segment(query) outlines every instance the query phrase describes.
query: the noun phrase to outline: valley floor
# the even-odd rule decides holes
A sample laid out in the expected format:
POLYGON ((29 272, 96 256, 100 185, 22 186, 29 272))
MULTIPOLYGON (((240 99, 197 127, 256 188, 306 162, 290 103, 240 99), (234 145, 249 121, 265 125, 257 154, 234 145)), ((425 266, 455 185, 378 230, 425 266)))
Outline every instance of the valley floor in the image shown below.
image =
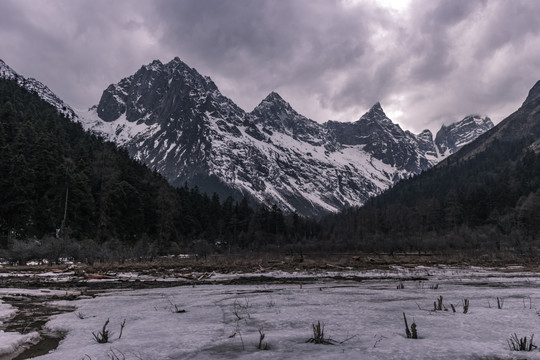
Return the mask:
POLYGON ((201 271, 206 269, 169 269, 159 272, 128 271, 85 273, 75 267, 30 274, 10 268, 1 274, 0 305, 0 359, 13 359, 46 334, 56 334, 62 338, 56 349, 36 359, 330 359, 336 358, 363 359, 540 359, 540 351, 522 352, 510 350, 508 342, 515 333, 520 338, 540 333, 540 272, 537 267, 519 266, 491 267, 440 265, 436 266, 388 265, 362 269, 327 263, 325 268, 299 269, 265 269, 249 272, 201 271), (41 329, 5 331, 21 309, 21 299, 31 299, 53 309, 41 329), (313 326, 320 322, 329 345, 306 342, 314 337, 313 326), (409 327, 414 322, 417 327, 419 339, 406 339, 403 312, 407 317, 409 327), (98 343, 92 333, 100 337, 106 320, 110 335, 107 343, 98 343), (442 310, 434 311, 434 305, 442 296, 442 310), (268 350, 258 349, 261 334, 265 335, 260 347, 268 350), (467 299, 469 303, 468 313, 463 312, 467 299))

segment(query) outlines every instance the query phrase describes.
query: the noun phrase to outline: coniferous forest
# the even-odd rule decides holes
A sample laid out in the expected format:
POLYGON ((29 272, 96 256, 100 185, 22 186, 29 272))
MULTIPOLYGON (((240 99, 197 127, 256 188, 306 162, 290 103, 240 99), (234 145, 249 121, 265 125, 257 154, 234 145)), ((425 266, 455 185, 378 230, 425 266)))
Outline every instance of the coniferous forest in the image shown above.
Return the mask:
POLYGON ((52 106, 8 80, 0 80, 0 244, 4 257, 22 262, 34 258, 48 258, 53 261, 66 257, 84 261, 123 259, 145 259, 167 254, 196 253, 200 255, 245 251, 309 252, 317 251, 408 252, 440 252, 467 250, 480 250, 484 252, 514 251, 534 255, 540 232, 540 156, 534 145, 540 135, 540 126, 535 123, 537 100, 525 106, 504 121, 526 129, 527 134, 517 137, 515 129, 505 135, 493 136, 494 129, 435 167, 410 179, 404 180, 360 208, 353 208, 319 220, 303 218, 295 214, 284 214, 277 206, 270 204, 255 204, 246 198, 239 200, 201 193, 197 187, 171 187, 161 175, 129 157, 128 153, 109 142, 85 132, 79 124, 61 116, 52 106), (484 148, 477 152, 479 142, 484 148))
POLYGON ((104 260, 117 257, 138 256, 150 257, 161 254, 195 252, 201 254, 293 244, 313 235, 315 224, 294 214, 285 216, 275 205, 253 205, 245 198, 238 202, 231 197, 222 200, 215 194, 210 196, 187 186, 172 188, 164 178, 128 156, 127 152, 84 131, 80 125, 60 115, 57 110, 34 94, 26 91, 10 80, 0 80, 0 247, 12 258, 22 260, 38 257, 71 257, 87 261, 89 257, 104 260))
POLYGON ((433 168, 411 179, 402 181, 379 196, 373 198, 362 208, 349 210, 341 214, 327 217, 321 224, 322 233, 318 236, 327 238, 331 241, 342 241, 349 239, 350 248, 368 251, 423 251, 480 250, 484 252, 510 251, 534 256, 539 245, 540 227, 540 154, 537 149, 540 136, 540 121, 538 109, 540 105, 540 82, 538 82, 521 108, 504 120, 496 127, 433 168))

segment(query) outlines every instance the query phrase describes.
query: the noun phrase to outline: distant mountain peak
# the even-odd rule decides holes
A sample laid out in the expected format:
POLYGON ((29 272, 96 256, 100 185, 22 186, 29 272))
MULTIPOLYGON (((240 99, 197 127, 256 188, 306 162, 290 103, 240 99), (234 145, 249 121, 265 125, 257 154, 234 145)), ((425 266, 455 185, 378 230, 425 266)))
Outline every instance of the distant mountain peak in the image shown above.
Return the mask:
POLYGON ((384 111, 380 103, 381 102, 378 102, 372 106, 359 120, 359 121, 372 120, 378 121, 391 122, 391 121, 387 116, 384 111))
POLYGON ((285 101, 277 92, 273 91, 263 99, 255 108, 252 112, 252 114, 255 114, 263 112, 267 112, 269 111, 276 114, 279 113, 292 113, 297 114, 296 112, 287 101, 285 101))
POLYGON ((166 67, 170 67, 174 66, 176 68, 180 67, 185 68, 192 70, 195 70, 188 65, 184 62, 178 57, 174 57, 170 62, 165 65, 166 67))
POLYGON ((465 116, 461 121, 460 121, 447 125, 443 125, 436 135, 435 140, 436 145, 441 156, 445 157, 458 151, 462 147, 475 139, 480 135, 494 127, 494 125, 489 117, 483 117, 476 114, 465 116))
POLYGON ((285 101, 277 92, 273 91, 263 100, 267 101, 278 102, 285 102, 285 101))
POLYGON ((233 189, 261 201, 278 204, 282 209, 309 215, 320 214, 362 204, 370 197, 389 187, 396 181, 429 168, 441 159, 429 130, 416 135, 404 130, 387 117, 380 102, 375 103, 357 122, 329 122, 320 124, 300 114, 276 91, 272 91, 248 114, 220 93, 212 81, 176 57, 165 65, 157 60, 143 67, 133 75, 109 86, 104 92, 97 108, 91 111, 85 119, 85 127, 126 148, 131 155, 155 169, 177 186, 191 181, 205 191, 224 191, 223 196, 233 189))
MULTIPOLYGON (((209 77, 204 77, 177 57, 165 64, 156 59, 147 65, 142 66, 135 74, 123 79, 116 84, 111 84, 103 93, 98 105, 97 114, 103 120, 109 122, 115 121, 125 114, 127 121, 139 121, 143 118, 146 125, 158 121, 169 121, 162 115, 174 108, 178 109, 176 105, 180 102, 187 101, 198 94, 204 97, 209 93, 219 92, 216 86, 209 77), (157 107, 161 110, 156 111, 157 107)), ((216 97, 222 95, 215 93, 216 97)))
POLYGON ((379 101, 377 102, 371 107, 370 111, 380 111, 384 112, 381 105, 379 101))
POLYGON ((295 111, 290 104, 281 97, 278 93, 273 91, 250 113, 256 123, 261 124, 267 133, 275 131, 290 135, 309 143, 326 144, 333 142, 323 134, 323 127, 295 111))
POLYGON ((280 94, 274 91, 273 91, 267 95, 262 101, 261 103, 265 102, 283 106, 290 107, 290 104, 285 100, 283 98, 280 94))
POLYGON ((526 99, 523 104, 523 106, 527 105, 527 104, 531 103, 535 100, 539 98, 540 98, 540 80, 536 82, 536 83, 531 89, 526 99))
POLYGON ((421 132, 421 133, 416 136, 419 138, 425 140, 433 141, 433 136, 432 132, 428 129, 426 129, 421 132))

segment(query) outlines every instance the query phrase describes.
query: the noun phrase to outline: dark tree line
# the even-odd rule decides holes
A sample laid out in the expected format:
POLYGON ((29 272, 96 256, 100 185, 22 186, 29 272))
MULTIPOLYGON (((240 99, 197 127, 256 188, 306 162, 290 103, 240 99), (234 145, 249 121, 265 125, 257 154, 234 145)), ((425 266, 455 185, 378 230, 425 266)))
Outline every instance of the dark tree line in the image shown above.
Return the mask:
POLYGON ((208 195, 186 185, 177 188, 171 187, 162 176, 129 157, 127 152, 100 138, 85 132, 79 124, 63 117, 53 107, 9 80, 0 80, 0 247, 7 255, 21 260, 38 257, 67 257, 88 259, 92 253, 99 259, 154 256, 160 254, 196 252, 202 255, 212 252, 264 250, 279 251, 325 251, 332 250, 389 251, 437 251, 475 249, 494 251, 516 249, 526 252, 538 247, 540 236, 540 155, 535 149, 536 136, 491 141, 484 150, 467 159, 454 156, 439 166, 398 184, 360 208, 349 209, 318 221, 284 213, 274 204, 254 204, 248 199, 236 200, 230 197, 221 200, 217 194, 208 195))
POLYGON ((215 193, 212 197, 188 186, 173 189, 162 176, 129 157, 126 151, 83 130, 81 125, 63 117, 52 107, 37 96, 19 87, 14 81, 0 80, 0 248, 11 248, 22 241, 40 241, 44 239, 69 239, 68 243, 89 241, 98 246, 112 242, 130 247, 152 244, 155 253, 190 251, 197 247, 202 251, 221 251, 233 249, 254 249, 270 246, 279 246, 302 241, 313 235, 315 223, 294 215, 284 215, 276 206, 264 205, 252 206, 247 198, 237 202, 232 198, 220 199, 215 193))
POLYGON ((321 224, 322 232, 319 237, 349 244, 351 248, 369 251, 442 251, 454 249, 479 249, 496 251, 507 249, 529 251, 539 245, 540 227, 540 155, 529 147, 536 140, 532 137, 526 137, 519 140, 505 141, 494 140, 486 150, 469 159, 450 158, 448 163, 401 182, 377 197, 372 199, 362 208, 348 210, 339 215, 327 217, 321 224))

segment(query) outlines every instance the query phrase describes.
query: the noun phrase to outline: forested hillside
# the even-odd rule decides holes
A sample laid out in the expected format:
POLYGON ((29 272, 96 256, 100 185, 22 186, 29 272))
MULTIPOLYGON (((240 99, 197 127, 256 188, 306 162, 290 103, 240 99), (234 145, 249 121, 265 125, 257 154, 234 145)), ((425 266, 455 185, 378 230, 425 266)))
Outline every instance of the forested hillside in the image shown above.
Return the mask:
POLYGON ((337 216, 328 217, 323 223, 321 237, 362 250, 407 251, 462 249, 482 249, 495 251, 509 249, 530 253, 539 245, 540 225, 540 157, 538 144, 540 137, 540 81, 532 90, 521 108, 503 121, 499 125, 434 168, 408 180, 403 181, 381 195, 372 199, 363 208, 350 210, 337 216))
POLYGON ((208 196, 193 188, 181 187, 176 189, 170 186, 164 178, 128 156, 127 152, 120 150, 113 144, 85 132, 80 125, 65 118, 35 94, 27 92, 11 80, 0 80, 0 246, 18 256, 31 257, 37 252, 55 252, 55 256, 86 256, 90 249, 104 247, 104 253, 121 252, 125 248, 138 249, 140 254, 177 253, 195 249, 200 252, 230 248, 254 248, 270 244, 283 244, 293 238, 298 240, 310 232, 305 221, 294 215, 286 217, 275 207, 261 205, 253 210, 246 199, 236 203, 231 197, 221 201, 217 195, 208 196))

